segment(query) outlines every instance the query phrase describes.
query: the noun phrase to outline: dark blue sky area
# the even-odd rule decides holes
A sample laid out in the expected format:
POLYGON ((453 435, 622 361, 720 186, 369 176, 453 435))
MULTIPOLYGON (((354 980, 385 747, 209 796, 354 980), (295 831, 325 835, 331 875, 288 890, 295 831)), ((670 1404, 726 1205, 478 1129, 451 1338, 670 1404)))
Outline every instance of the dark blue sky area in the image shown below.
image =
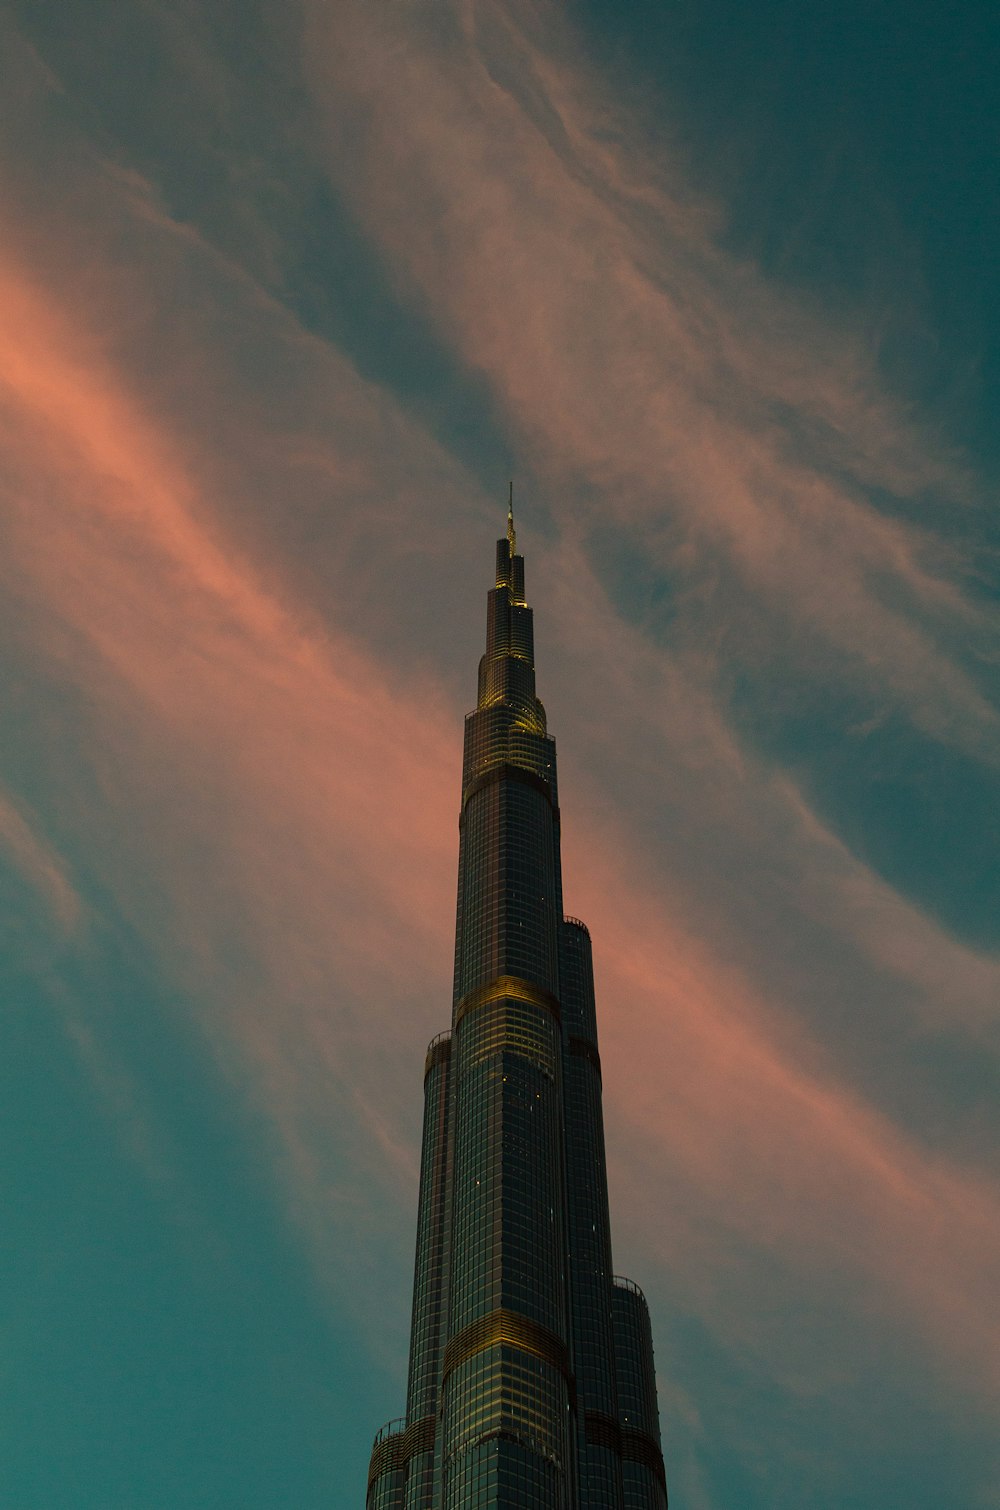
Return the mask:
POLYGON ((648 0, 610 6, 586 0, 582 7, 596 57, 628 76, 655 117, 665 118, 690 152, 695 179, 721 196, 729 212, 731 243, 781 278, 800 284, 831 305, 842 299, 880 314, 881 356, 891 380, 906 394, 944 406, 956 438, 1000 461, 995 423, 1000 391, 1000 321, 996 271, 1000 263, 1000 199, 996 186, 1000 152, 1000 17, 995 6, 920 4, 693 3, 661 4, 648 0))

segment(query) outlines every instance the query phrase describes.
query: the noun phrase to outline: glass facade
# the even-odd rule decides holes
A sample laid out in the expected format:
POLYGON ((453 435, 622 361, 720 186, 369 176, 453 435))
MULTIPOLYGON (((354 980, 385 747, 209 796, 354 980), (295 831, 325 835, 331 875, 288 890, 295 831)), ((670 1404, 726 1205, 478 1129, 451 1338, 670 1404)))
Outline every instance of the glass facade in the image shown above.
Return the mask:
POLYGON ((507 536, 498 541, 495 584, 488 596, 486 653, 480 661, 477 707, 465 722, 452 1030, 431 1041, 425 1064, 425 1107, 406 1417, 383 1428, 375 1440, 369 1470, 367 1510, 652 1510, 667 1505, 648 1314, 638 1287, 613 1277, 601 1102, 601 1082, 589 933, 582 923, 563 917, 555 747, 535 687, 532 614, 524 596, 524 568, 509 515, 507 536))

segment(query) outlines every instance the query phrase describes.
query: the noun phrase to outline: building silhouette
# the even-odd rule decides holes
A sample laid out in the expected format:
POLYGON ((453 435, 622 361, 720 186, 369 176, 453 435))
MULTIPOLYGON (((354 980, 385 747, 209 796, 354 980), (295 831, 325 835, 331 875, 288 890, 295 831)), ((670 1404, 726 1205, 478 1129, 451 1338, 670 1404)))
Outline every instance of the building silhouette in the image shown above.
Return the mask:
POLYGON ((648 1312, 642 1293, 631 1281, 613 1276, 590 936, 583 922, 563 916, 556 753, 535 688, 532 621, 511 511, 506 536, 497 542, 495 585, 488 595, 486 651, 480 662, 477 706, 465 723, 452 1029, 431 1041, 425 1061, 425 1106, 406 1416, 378 1432, 370 1461, 366 1510, 662 1510, 667 1504, 648 1312))

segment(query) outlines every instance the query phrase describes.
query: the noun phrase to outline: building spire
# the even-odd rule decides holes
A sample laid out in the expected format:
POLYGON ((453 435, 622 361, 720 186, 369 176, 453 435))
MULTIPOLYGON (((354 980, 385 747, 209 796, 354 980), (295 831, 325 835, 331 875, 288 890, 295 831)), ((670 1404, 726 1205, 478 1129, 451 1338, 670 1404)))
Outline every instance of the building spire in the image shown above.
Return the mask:
POLYGON ((509 498, 507 532, 507 539, 509 543, 511 558, 516 554, 516 536, 513 519, 513 483, 511 479, 509 483, 509 498))

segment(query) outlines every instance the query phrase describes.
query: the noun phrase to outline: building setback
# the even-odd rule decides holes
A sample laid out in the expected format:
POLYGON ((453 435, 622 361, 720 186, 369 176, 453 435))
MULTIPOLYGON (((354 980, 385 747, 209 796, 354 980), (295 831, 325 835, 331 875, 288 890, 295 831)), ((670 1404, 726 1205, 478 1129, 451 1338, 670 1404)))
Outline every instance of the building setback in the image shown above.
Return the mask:
POLYGON ((667 1504, 649 1318, 642 1292, 631 1281, 613 1276, 590 936, 583 922, 563 916, 555 743, 535 691, 532 612, 525 601, 523 564, 509 512, 507 535, 497 542, 496 581, 488 596, 486 652, 480 662, 477 706, 465 723, 452 1029, 431 1041, 425 1062, 425 1106, 406 1416, 378 1432, 370 1461, 366 1510, 664 1510, 667 1504))

